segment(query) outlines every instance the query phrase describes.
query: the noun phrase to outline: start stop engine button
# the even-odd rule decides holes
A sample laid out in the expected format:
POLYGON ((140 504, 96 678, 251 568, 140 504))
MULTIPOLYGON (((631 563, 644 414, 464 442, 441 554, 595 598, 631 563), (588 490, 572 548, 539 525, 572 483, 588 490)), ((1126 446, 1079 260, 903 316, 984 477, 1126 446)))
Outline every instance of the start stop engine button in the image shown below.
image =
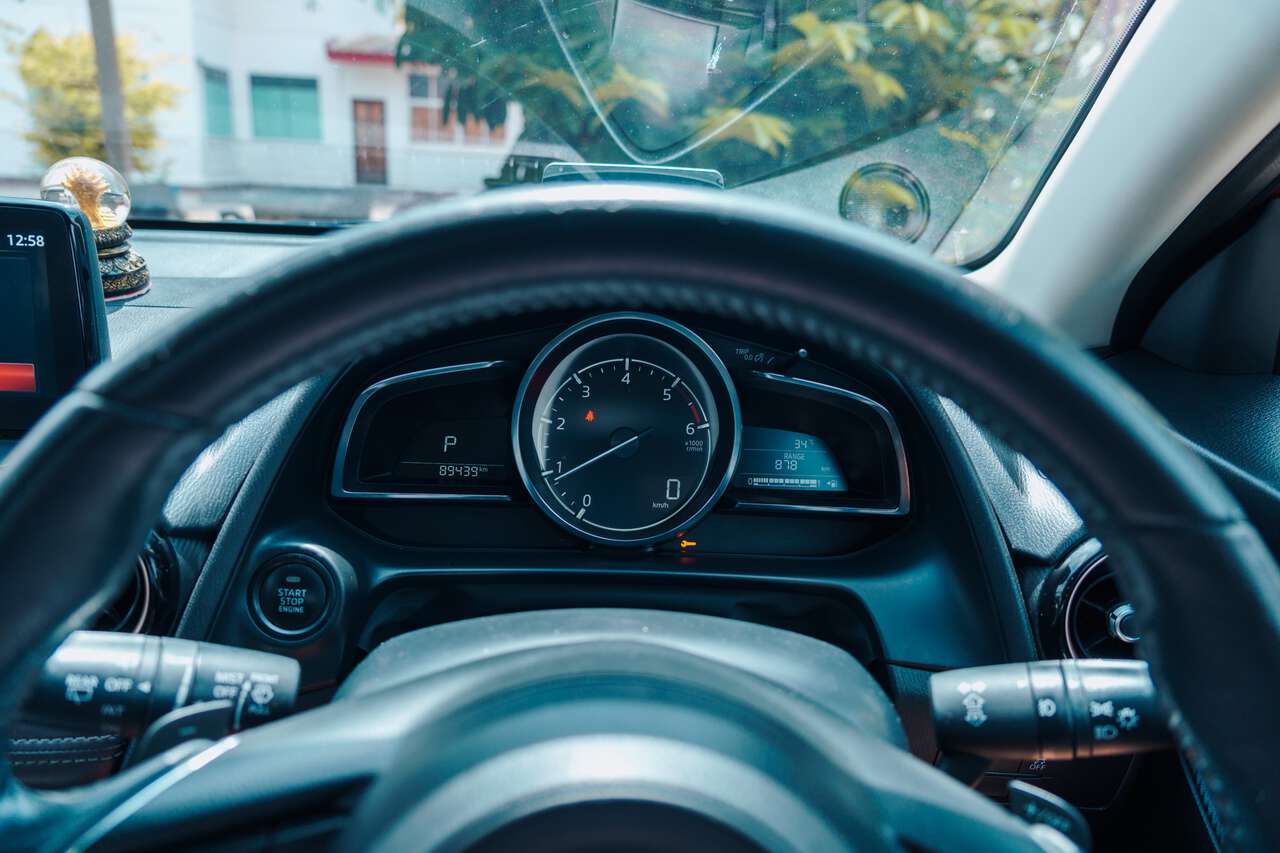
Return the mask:
POLYGON ((329 605, 329 588, 323 568, 308 559, 292 556, 275 561, 263 570, 257 581, 255 600, 257 613, 265 628, 273 633, 284 636, 295 636, 311 632, 323 620, 329 605))

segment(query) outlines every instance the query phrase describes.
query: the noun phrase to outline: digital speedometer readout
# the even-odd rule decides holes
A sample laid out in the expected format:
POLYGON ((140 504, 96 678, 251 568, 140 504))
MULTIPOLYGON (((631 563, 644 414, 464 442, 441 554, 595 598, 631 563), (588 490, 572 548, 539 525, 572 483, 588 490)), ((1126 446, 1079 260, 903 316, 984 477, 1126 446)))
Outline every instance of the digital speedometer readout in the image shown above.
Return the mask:
POLYGON ((817 436, 788 430, 745 425, 743 429, 743 444, 737 469, 734 475, 734 486, 746 489, 845 492, 848 487, 839 463, 825 442, 817 436))
MULTIPOLYGON (((714 375, 718 388, 706 377, 707 367, 723 369, 713 354, 698 347, 699 341, 667 326, 658 327, 663 337, 631 331, 607 332, 614 323, 605 323, 597 336, 589 336, 559 356, 556 348, 529 373, 529 386, 523 392, 515 426, 518 456, 527 485, 540 504, 562 524, 591 538, 617 544, 654 539, 671 533, 706 508, 708 499, 722 493, 728 471, 722 439, 737 440, 737 406, 723 376, 714 375), (726 431, 722 418, 732 419, 726 431)), ((643 327, 651 321, 629 317, 616 321, 623 328, 643 327)))

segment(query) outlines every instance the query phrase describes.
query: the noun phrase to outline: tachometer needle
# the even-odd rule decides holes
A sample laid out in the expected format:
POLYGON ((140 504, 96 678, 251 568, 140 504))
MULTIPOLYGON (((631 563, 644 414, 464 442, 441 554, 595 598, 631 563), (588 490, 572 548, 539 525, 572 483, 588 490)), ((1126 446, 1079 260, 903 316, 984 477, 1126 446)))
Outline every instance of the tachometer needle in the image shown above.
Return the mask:
POLYGON ((604 458, 609 456, 636 442, 643 436, 652 431, 652 428, 648 428, 594 456, 553 478, 553 482, 557 482, 604 458))

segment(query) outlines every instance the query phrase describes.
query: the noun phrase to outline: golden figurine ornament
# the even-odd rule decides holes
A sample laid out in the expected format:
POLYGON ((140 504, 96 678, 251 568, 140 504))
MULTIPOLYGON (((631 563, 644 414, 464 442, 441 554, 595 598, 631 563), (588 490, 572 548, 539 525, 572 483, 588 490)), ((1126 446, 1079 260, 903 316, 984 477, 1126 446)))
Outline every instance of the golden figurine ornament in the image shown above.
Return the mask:
POLYGON ((131 195, 125 178, 107 163, 88 157, 70 157, 54 163, 41 181, 41 198, 77 208, 85 214, 93 231, 105 297, 108 301, 136 297, 150 289, 150 276, 146 262, 131 246, 129 241, 133 233, 126 221, 131 205, 131 195))

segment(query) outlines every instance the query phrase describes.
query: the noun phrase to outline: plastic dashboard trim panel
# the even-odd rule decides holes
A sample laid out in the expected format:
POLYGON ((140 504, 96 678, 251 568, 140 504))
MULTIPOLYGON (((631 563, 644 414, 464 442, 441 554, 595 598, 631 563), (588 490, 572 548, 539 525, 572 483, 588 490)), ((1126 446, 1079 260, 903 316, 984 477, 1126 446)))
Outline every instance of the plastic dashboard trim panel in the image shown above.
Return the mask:
MULTIPOLYGON (((346 486, 345 475, 351 451, 351 444, 357 424, 372 400, 389 389, 399 385, 469 372, 481 373, 509 366, 508 361, 496 359, 436 367, 399 374, 372 383, 360 393, 344 420, 331 476, 330 494, 339 499, 439 502, 510 503, 511 494, 470 494, 401 492, 351 489, 346 486)), ((881 421, 887 432, 894 452, 898 479, 898 501, 893 507, 868 507, 810 504, 795 502, 733 499, 732 509, 745 510, 893 517, 909 516, 911 508, 910 470, 900 429, 892 413, 882 403, 852 390, 812 380, 766 371, 752 371, 753 375, 766 382, 787 385, 855 403, 871 412, 881 421)))
POLYGON ((354 491, 346 487, 345 474, 352 436, 359 419, 374 397, 398 385, 468 372, 487 372, 507 365, 503 360, 491 360, 431 368, 397 375, 376 382, 364 389, 353 405, 343 425, 334 464, 331 483, 331 493, 334 497, 348 499, 485 502, 511 502, 511 496, 507 494, 472 494, 354 491))
POLYGON ((757 371, 754 375, 766 381, 795 386, 815 392, 853 401, 871 410, 880 418, 889 434, 896 458, 899 487, 897 506, 884 508, 828 505, 809 505, 796 503, 737 500, 734 505, 734 509, 746 509, 795 512, 836 513, 855 515, 904 516, 909 514, 911 503, 910 477, 904 443, 897 423, 891 412, 884 405, 869 397, 847 389, 810 380, 768 372, 757 371))
MULTIPOLYGON (((402 547, 378 541, 318 510, 327 496, 332 457, 320 464, 318 490, 296 476, 323 446, 334 447, 322 418, 325 405, 334 405, 335 433, 348 412, 335 374, 304 385, 275 418, 278 423, 226 519, 188 605, 178 635, 285 652, 287 644, 263 635, 241 603, 252 574, 262 563, 283 552, 301 551, 336 563, 340 601, 347 616, 336 616, 324 631, 303 641, 296 651, 310 663, 313 688, 331 684, 359 627, 354 620, 387 584, 480 583, 501 578, 522 582, 574 583, 594 573, 602 579, 601 590, 621 583, 659 585, 669 596, 689 585, 716 590, 738 588, 759 593, 784 585, 819 595, 857 602, 871 612, 880 655, 892 665, 930 669, 1025 659, 1035 651, 1015 578, 988 503, 949 423, 933 395, 894 382, 904 396, 890 395, 919 457, 914 461, 913 516, 918 513, 916 534, 872 555, 860 549, 815 572, 810 558, 792 557, 747 571, 733 556, 702 555, 692 564, 635 564, 632 559, 588 557, 592 570, 565 565, 561 556, 512 563, 493 553, 477 554, 458 562, 452 555, 429 551, 407 553, 402 547), (931 511, 938 504, 919 500, 935 487, 954 497, 956 513, 931 511), (946 608, 928 632, 919 632, 919 613, 946 608), (942 598, 918 594, 934 587, 951 591, 942 598), (895 567, 889 584, 883 581, 886 560, 895 567), (972 559, 952 559, 972 547, 972 559)), ((476 352, 472 358, 456 358, 454 364, 480 362, 486 353, 476 352)), ((824 513, 815 517, 855 518, 824 513)))

